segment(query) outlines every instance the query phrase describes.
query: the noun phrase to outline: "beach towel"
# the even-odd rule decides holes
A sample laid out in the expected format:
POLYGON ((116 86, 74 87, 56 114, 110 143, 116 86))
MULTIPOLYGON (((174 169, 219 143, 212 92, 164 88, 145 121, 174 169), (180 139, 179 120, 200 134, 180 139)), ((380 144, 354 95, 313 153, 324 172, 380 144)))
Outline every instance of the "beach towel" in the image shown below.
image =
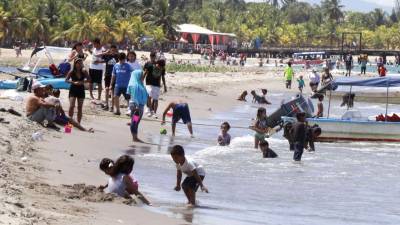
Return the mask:
POLYGON ((142 80, 143 72, 142 70, 136 70, 131 73, 131 78, 130 78, 127 90, 127 95, 128 93, 131 97, 130 102, 140 105, 146 105, 148 96, 147 92, 142 80))

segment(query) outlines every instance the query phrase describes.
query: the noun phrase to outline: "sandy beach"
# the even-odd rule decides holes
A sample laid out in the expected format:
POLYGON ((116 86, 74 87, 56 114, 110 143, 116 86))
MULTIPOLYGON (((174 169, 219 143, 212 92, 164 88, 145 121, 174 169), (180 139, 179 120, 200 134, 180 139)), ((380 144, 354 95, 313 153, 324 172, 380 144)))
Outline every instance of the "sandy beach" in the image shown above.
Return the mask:
MULTIPOLYGON (((147 154, 155 152, 162 160, 169 161, 171 170, 175 167, 167 152, 168 147, 175 144, 189 145, 199 143, 205 146, 215 146, 215 139, 198 138, 196 134, 201 126, 194 124, 194 139, 190 138, 185 127, 178 127, 177 138, 171 138, 169 124, 165 125, 169 133, 165 136, 160 135, 161 124, 158 120, 145 118, 140 126, 139 136, 145 144, 132 143, 128 125, 129 119, 126 115, 115 116, 95 105, 87 98, 85 101, 82 125, 88 128, 94 128, 95 133, 82 132, 76 129, 70 134, 45 129, 25 118, 25 102, 1 98, 0 108, 12 108, 21 113, 21 118, 6 112, 0 112, 0 117, 10 124, 0 124, 0 151, 2 152, 0 160, 1 175, 0 184, 0 224, 55 224, 59 225, 76 224, 90 224, 103 225, 116 224, 161 225, 190 224, 197 211, 184 208, 184 195, 180 193, 182 203, 176 207, 172 213, 159 213, 165 202, 158 199, 146 190, 147 184, 143 183, 143 193, 148 195, 154 206, 145 206, 137 200, 128 201, 109 194, 100 193, 96 187, 107 182, 107 177, 97 168, 102 157, 116 158, 123 154, 129 154, 138 159, 145 158, 147 154), (32 141, 32 134, 40 132, 44 140, 32 141)), ((181 99, 189 102, 192 118, 197 121, 203 121, 210 126, 206 128, 202 127, 202 132, 208 129, 210 133, 218 133, 220 123, 210 123, 217 115, 247 107, 235 99, 243 91, 268 89, 269 94, 283 94, 279 99, 289 98, 298 92, 296 83, 290 91, 285 89, 281 68, 262 68, 252 67, 242 69, 241 72, 217 73, 168 73, 166 77, 169 92, 161 94, 159 110, 159 116, 169 101, 181 99)), ((68 107, 68 91, 62 91, 61 97, 64 109, 68 107)), ((159 167, 158 176, 174 177, 174 173, 168 173, 159 167)), ((14 52, 2 50, 2 58, 11 58, 14 52)), ((162 191, 168 193, 173 192, 174 180, 170 180, 171 187, 162 191)), ((10 65, 20 64, 24 59, 11 59, 10 65)), ((143 162, 136 160, 137 168, 144 168, 143 162)), ((11 77, 7 75, 2 75, 2 79, 11 77)), ((189 58, 191 55, 183 55, 182 58, 189 58)), ((211 192, 218 187, 209 187, 211 192)), ((154 171, 146 171, 148 176, 154 171)), ((310 93, 308 85, 305 92, 310 93)), ((6 92, 0 90, 0 96, 6 92)), ((20 95, 26 98, 26 92, 20 95)), ((145 163, 158 162, 150 160, 145 163)), ((253 135, 249 130, 247 135, 253 135)), ((278 101, 273 105, 279 105, 278 101)), ((267 111, 271 110, 267 105, 267 111)), ((143 174, 142 170, 137 173, 143 174)))
MULTIPOLYGON (((0 201, 1 207, 0 224, 154 224, 187 224, 182 220, 168 217, 146 210, 147 206, 138 205, 134 202, 127 202, 114 196, 102 194, 94 188, 105 183, 108 179, 98 168, 99 161, 104 157, 115 158, 125 152, 132 151, 139 155, 142 149, 148 150, 160 148, 160 144, 152 141, 159 136, 160 123, 156 121, 147 119, 142 122, 140 130, 140 137, 149 144, 134 144, 131 140, 129 129, 126 124, 130 119, 126 116, 117 117, 98 108, 87 99, 85 102, 83 126, 94 128, 95 134, 81 132, 76 129, 70 134, 46 130, 22 117, 0 112, 0 116, 11 124, 1 124, 1 151, 3 152, 1 160, 2 174, 0 201), (43 141, 32 141, 32 135, 37 132, 43 133, 43 141)), ((221 111, 226 111, 240 103, 235 98, 244 90, 267 88, 272 91, 279 90, 283 87, 281 75, 272 73, 266 74, 255 71, 250 73, 236 73, 218 74, 192 73, 188 74, 178 73, 167 75, 168 92, 163 94, 160 100, 160 112, 170 100, 183 99, 189 103, 193 118, 205 119, 212 114, 221 111)), ((0 107, 12 108, 24 115, 24 102, 13 101, 1 98, 0 107)), ((63 91, 61 97, 64 101, 64 108, 68 107, 67 99, 68 91, 63 91)), ((219 124, 215 124, 214 129, 218 129, 219 124)), ((3 49, 2 56, 6 55, 3 49)), ((156 201, 153 207, 157 207, 156 201)), ((194 131, 196 136, 196 125, 194 131)))

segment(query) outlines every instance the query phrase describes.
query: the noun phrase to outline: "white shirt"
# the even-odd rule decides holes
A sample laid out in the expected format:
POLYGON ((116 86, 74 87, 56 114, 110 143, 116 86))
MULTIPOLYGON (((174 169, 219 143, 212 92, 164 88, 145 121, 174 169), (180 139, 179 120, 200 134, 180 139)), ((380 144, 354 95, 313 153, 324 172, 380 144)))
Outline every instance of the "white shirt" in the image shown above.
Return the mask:
POLYGON ((103 61, 101 57, 97 57, 96 55, 103 53, 104 49, 102 48, 98 49, 94 48, 92 53, 92 57, 91 62, 89 68, 92 69, 99 70, 103 70, 104 68, 104 63, 98 63, 96 64, 93 62, 98 61, 103 61))
POLYGON ((188 176, 192 176, 192 173, 195 169, 196 170, 199 176, 205 176, 205 172, 202 166, 198 164, 194 161, 186 157, 185 156, 185 161, 183 165, 177 164, 176 165, 177 170, 179 170, 184 173, 188 176))
POLYGON ((129 62, 129 61, 127 62, 131 67, 133 71, 136 70, 141 70, 142 68, 142 67, 138 61, 138 60, 133 61, 135 62, 129 62))
POLYGON ((309 76, 310 82, 313 83, 319 83, 320 81, 320 77, 318 73, 314 72, 312 72, 309 76))
POLYGON ((105 193, 113 193, 117 194, 122 197, 124 197, 127 195, 126 188, 126 187, 123 181, 124 175, 125 174, 119 174, 115 177, 110 177, 109 179, 107 188, 105 189, 105 193))

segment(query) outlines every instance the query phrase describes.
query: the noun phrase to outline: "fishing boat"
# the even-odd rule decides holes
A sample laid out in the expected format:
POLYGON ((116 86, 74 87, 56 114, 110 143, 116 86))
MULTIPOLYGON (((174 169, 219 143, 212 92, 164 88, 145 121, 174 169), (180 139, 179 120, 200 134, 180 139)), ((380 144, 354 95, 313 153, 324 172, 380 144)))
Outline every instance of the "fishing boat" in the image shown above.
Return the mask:
MULTIPOLYGON (((392 87, 400 87, 400 77, 392 77, 388 77, 372 78, 368 79, 352 78, 339 78, 333 81, 334 85, 341 86, 350 86, 350 95, 353 87, 377 87, 386 88, 386 95, 387 97, 385 114, 381 116, 385 119, 382 121, 377 121, 376 115, 372 115, 368 117, 363 116, 358 110, 349 110, 345 112, 341 118, 330 118, 329 114, 330 110, 331 96, 332 90, 329 91, 329 104, 327 118, 306 118, 309 125, 317 124, 322 130, 322 134, 317 139, 317 141, 325 142, 346 141, 360 141, 383 142, 400 142, 400 122, 395 122, 389 121, 390 115, 388 115, 388 107, 389 89, 392 87)), ((282 117, 283 121, 288 122, 294 122, 295 118, 291 117, 282 117)))
POLYGON ((324 52, 301 52, 299 53, 294 53, 293 55, 293 59, 292 63, 294 64, 309 65, 319 65, 325 62, 324 61, 323 59, 326 58, 326 53, 324 52))
MULTIPOLYGON (((62 78, 55 77, 52 73, 49 67, 55 63, 53 57, 54 55, 58 54, 67 56, 71 52, 71 48, 65 48, 50 46, 44 46, 35 48, 32 52, 31 56, 28 62, 24 64, 21 68, 16 68, 21 72, 27 74, 28 77, 34 78, 39 81, 44 85, 50 84, 56 89, 69 89, 70 85, 69 83, 65 82, 65 78, 61 77, 62 78), (41 67, 41 65, 48 65, 48 67, 41 67)), ((13 79, 11 80, 4 80, 0 81, 0 89, 16 89, 17 87, 18 79, 13 79)), ((13 76, 18 78, 22 76, 16 74, 6 73, 13 76)))

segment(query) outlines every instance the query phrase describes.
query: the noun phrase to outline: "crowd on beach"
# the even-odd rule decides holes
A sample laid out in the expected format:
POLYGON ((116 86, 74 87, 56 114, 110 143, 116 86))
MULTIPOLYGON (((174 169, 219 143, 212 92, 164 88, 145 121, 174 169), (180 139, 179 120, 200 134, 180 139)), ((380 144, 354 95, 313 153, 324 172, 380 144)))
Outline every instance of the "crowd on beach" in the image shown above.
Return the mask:
MULTIPOLYGON (((83 107, 86 96, 86 89, 88 89, 92 103, 102 105, 102 110, 111 112, 116 116, 121 116, 121 106, 120 97, 123 96, 128 107, 129 124, 133 142, 143 142, 139 137, 138 133, 140 123, 144 115, 155 120, 161 117, 160 121, 162 125, 166 123, 166 117, 172 117, 171 126, 173 136, 175 136, 177 122, 181 121, 186 124, 191 137, 193 137, 192 121, 188 103, 180 100, 170 102, 161 114, 158 114, 158 103, 161 92, 168 92, 165 78, 166 70, 166 59, 161 52, 151 52, 148 61, 144 56, 141 63, 132 49, 126 52, 119 50, 116 45, 102 45, 99 39, 94 39, 91 43, 93 47, 89 49, 84 43, 75 43, 66 61, 71 67, 66 70, 65 79, 70 85, 68 96, 69 107, 66 113, 62 107, 60 97, 60 91, 55 89, 50 85, 43 85, 39 82, 33 83, 31 87, 32 93, 26 101, 26 114, 29 119, 49 128, 60 130, 57 125, 66 126, 73 126, 83 131, 94 132, 92 128, 86 128, 81 125, 83 114, 83 107), (90 57, 90 65, 86 69, 85 62, 90 57), (97 87, 97 97, 94 96, 97 87)), ((98 167, 110 178, 107 185, 99 187, 106 192, 114 193, 123 197, 129 197, 134 194, 146 204, 151 205, 150 201, 139 191, 139 185, 133 174, 134 159, 126 154, 115 160, 104 158, 98 167)), ((183 190, 190 205, 196 205, 196 191, 200 186, 202 191, 209 192, 203 182, 205 175, 205 171, 203 167, 185 155, 185 149, 179 145, 174 145, 170 152, 173 161, 176 165, 177 173, 175 191, 183 190), (182 177, 183 173, 187 175, 182 183, 182 177)), ((296 114, 297 122, 286 128, 284 136, 288 139, 290 148, 293 152, 293 158, 294 162, 300 162, 305 148, 315 152, 314 140, 323 132, 317 127, 309 127, 306 122, 306 113, 300 112, 296 114)), ((266 107, 260 107, 257 111, 255 122, 248 128, 255 132, 254 139, 254 148, 260 150, 264 158, 275 158, 279 156, 271 149, 267 140, 270 136, 282 129, 282 125, 275 127, 269 127, 266 107)), ((319 86, 323 87, 334 79, 330 71, 331 66, 328 62, 322 69, 322 77, 315 68, 308 74, 309 86, 313 93, 317 93, 319 86)), ((291 89, 295 79, 301 96, 306 85, 302 74, 296 78, 292 62, 288 62, 283 73, 286 88, 291 89)), ((216 139, 219 146, 229 146, 231 141, 229 122, 223 122, 220 127, 220 134, 216 139)), ((272 104, 267 98, 268 89, 261 89, 261 95, 254 90, 250 91, 253 103, 264 105, 272 104)), ((315 117, 323 117, 323 95, 319 95, 315 117)), ((353 63, 351 53, 344 58, 349 77, 353 63)), ((237 100, 246 101, 248 91, 243 91, 237 100)), ((361 58, 361 68, 365 74, 366 59, 361 58)), ((229 60, 227 55, 223 51, 218 56, 223 60, 229 60)), ((240 65, 244 64, 247 56, 243 54, 240 58, 240 65)), ((215 58, 214 53, 210 53, 210 57, 215 58)), ((161 134, 165 134, 166 130, 162 130, 161 134)), ((378 66, 385 68, 383 64, 378 66)))

